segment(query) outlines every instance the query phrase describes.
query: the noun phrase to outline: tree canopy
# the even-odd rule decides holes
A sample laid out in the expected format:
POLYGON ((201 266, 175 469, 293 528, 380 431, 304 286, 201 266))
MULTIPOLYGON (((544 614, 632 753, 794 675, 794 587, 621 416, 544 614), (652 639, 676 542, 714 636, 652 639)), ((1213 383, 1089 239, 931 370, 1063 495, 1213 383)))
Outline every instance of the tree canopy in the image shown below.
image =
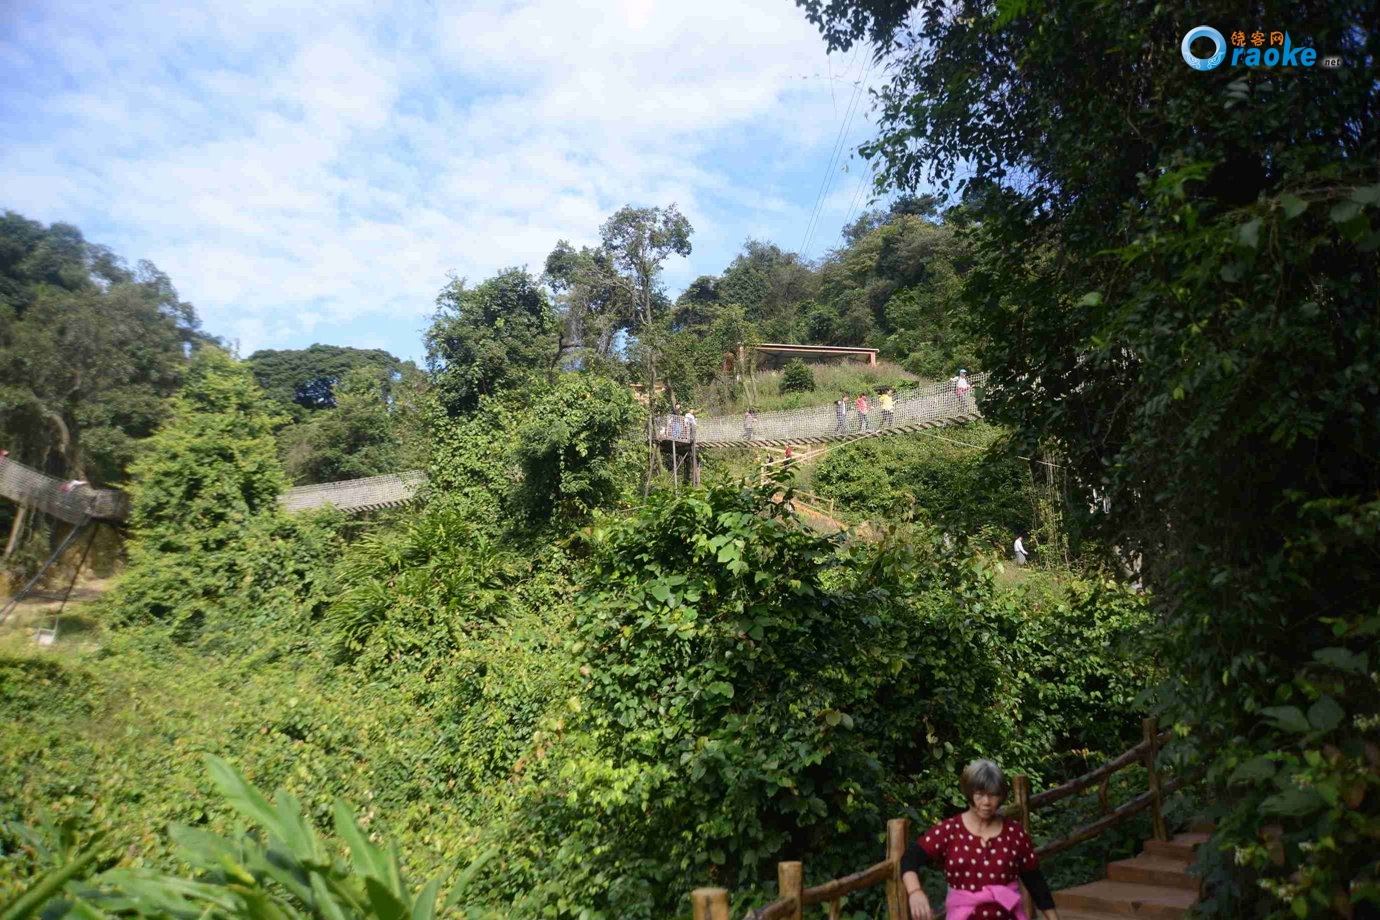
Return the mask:
POLYGON ((428 368, 441 403, 452 413, 475 409, 481 397, 515 386, 534 375, 554 372, 560 357, 557 316, 544 290, 525 269, 510 268, 472 288, 464 279, 455 279, 438 295, 436 314, 426 336, 428 368))
POLYGON ((314 344, 307 349, 259 350, 250 355, 247 362, 255 378, 271 397, 291 411, 296 407, 307 410, 329 409, 336 406, 335 386, 351 371, 362 368, 374 370, 385 381, 401 375, 410 362, 405 362, 384 350, 314 344))
POLYGON ((175 392, 185 374, 189 350, 204 341, 193 306, 180 300, 168 277, 147 261, 132 270, 106 248, 87 242, 76 228, 65 224, 43 225, 7 211, 0 218, 0 424, 7 435, 5 447, 17 458, 59 476, 85 478, 101 484, 121 481, 137 440, 148 436, 166 415, 165 400, 175 392))

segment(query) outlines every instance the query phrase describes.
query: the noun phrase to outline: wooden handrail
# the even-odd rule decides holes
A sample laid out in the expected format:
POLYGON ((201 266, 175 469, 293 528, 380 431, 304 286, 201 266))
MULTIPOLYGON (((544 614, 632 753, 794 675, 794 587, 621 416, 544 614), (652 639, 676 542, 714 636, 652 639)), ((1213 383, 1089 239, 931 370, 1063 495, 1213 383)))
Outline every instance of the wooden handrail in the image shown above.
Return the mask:
MULTIPOLYGON (((1063 851, 1077 844, 1093 838, 1128 818, 1152 806, 1156 798, 1151 791, 1147 791, 1115 809, 1100 819, 1073 831, 1064 838, 1044 844, 1036 849, 1037 855, 1043 858, 1063 851)), ((1162 792, 1167 795, 1180 788, 1193 777, 1176 777, 1163 785, 1162 792)))
POLYGON ((883 861, 857 873, 805 889, 802 896, 804 906, 810 906, 837 900, 847 895, 883 882, 890 876, 892 865, 889 861, 883 861))
MULTIPOLYGON (((1028 829, 1031 811, 1065 799, 1099 782, 1103 783, 1102 796, 1106 805, 1106 779, 1139 761, 1147 767, 1149 789, 1096 820, 1036 849, 1037 856, 1051 856, 1096 836, 1136 814, 1151 809, 1155 840, 1168 839, 1162 812, 1162 799, 1196 777, 1194 773, 1162 782, 1156 762, 1160 746, 1172 737, 1172 731, 1159 732, 1153 716, 1142 721, 1142 741, 1112 760, 1067 783, 1031 797, 1028 776, 1012 776, 1012 789, 1017 800, 1000 811, 1005 816, 1018 817, 1028 829)), ((887 822, 887 858, 861 871, 808 888, 803 887, 803 865, 799 862, 778 863, 779 899, 747 913, 745 920, 801 920, 804 907, 828 903, 831 917, 839 917, 841 900, 848 895, 885 882, 888 920, 909 920, 909 911, 900 877, 900 861, 909 837, 909 820, 893 819, 887 822)), ((724 889, 697 889, 692 895, 696 920, 722 920, 727 917, 728 897, 724 889)), ((1031 905, 1027 903, 1027 916, 1034 916, 1031 905)), ((942 906, 935 915, 942 916, 942 906)))
POLYGON ((889 819, 887 826, 887 859, 859 872, 808 888, 802 888, 803 870, 800 862, 778 863, 778 878, 779 900, 747 913, 745 920, 774 920, 780 918, 800 920, 803 907, 828 903, 831 918, 839 915, 841 901, 846 895, 885 883, 888 920, 909 920, 900 879, 900 862, 909 834, 909 819, 889 819))
MULTIPOLYGON (((1138 762, 1144 762, 1148 742, 1143 740, 1112 760, 1081 776, 1031 797, 1028 804, 1031 810, 1052 804, 1079 792, 1097 782, 1138 762)), ((1003 807, 1002 814, 1009 817, 1019 817, 1017 805, 1013 804, 1003 807)), ((1172 730, 1166 730, 1157 736, 1158 743, 1163 744, 1173 736, 1172 730)))

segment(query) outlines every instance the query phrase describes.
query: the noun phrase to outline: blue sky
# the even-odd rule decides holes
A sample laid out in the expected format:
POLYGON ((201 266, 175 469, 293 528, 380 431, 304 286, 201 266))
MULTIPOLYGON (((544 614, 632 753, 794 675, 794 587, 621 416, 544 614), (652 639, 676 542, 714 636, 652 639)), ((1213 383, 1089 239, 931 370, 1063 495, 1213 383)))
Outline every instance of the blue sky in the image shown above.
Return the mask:
MULTIPOLYGON (((665 280, 673 295, 697 275, 721 272, 749 237, 799 249, 856 84, 876 86, 882 76, 854 52, 826 57, 823 41, 791 0, 573 2, 561 0, 467 6, 429 0, 394 2, 93 2, 10 0, 0 5, 0 207, 44 222, 67 221, 129 260, 153 260, 197 308, 208 331, 239 341, 241 353, 322 342, 385 349, 420 359, 422 331, 450 272, 478 281, 511 264, 537 271, 558 239, 591 245, 602 222, 620 206, 677 204, 695 227, 692 256, 668 262, 665 280)), ((836 244, 845 216, 867 204, 866 164, 847 153, 872 135, 869 101, 860 99, 807 256, 818 257, 836 244)))

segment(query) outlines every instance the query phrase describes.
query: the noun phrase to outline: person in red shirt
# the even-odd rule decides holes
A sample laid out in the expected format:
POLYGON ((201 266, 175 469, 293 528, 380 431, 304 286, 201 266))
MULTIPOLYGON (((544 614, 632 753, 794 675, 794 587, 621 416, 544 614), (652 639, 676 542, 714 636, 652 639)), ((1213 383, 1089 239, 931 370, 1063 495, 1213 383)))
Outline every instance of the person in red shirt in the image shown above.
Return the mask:
POLYGON ((946 900, 946 920, 1027 920, 1018 881, 1024 882, 1038 908, 1047 920, 1058 920, 1058 914, 1030 838, 1019 822, 1001 817, 999 810, 1009 788, 1000 767, 990 760, 976 760, 964 770, 959 784, 970 807, 965 811, 934 826, 907 849, 901 860, 902 881, 907 893, 912 920, 932 920, 934 913, 919 879, 918 870, 928 864, 943 869, 950 890, 946 900))
POLYGON ((869 430, 868 416, 870 409, 868 401, 865 395, 860 393, 856 398, 855 407, 859 417, 859 431, 864 431, 869 430))

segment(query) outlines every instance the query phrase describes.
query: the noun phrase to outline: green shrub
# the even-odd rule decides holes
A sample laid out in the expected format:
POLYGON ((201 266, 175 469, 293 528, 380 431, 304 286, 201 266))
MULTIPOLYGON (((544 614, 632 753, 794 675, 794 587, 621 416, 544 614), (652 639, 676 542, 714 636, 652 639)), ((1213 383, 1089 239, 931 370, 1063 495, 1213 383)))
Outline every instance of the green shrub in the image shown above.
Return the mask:
POLYGON ((68 825, 60 833, 60 864, 40 875, 26 891, 0 909, 6 920, 24 920, 41 912, 45 918, 121 915, 137 917, 213 916, 251 920, 299 916, 338 920, 343 917, 432 920, 439 909, 457 916, 481 916, 461 903, 471 879, 492 853, 471 864, 443 900, 440 878, 415 888, 406 879, 397 847, 379 847, 369 840, 349 806, 337 798, 332 816, 338 841, 323 841, 305 816, 298 798, 280 789, 272 804, 227 761, 207 756, 207 766, 222 797, 257 830, 222 836, 189 825, 170 828, 182 861, 197 871, 192 877, 147 870, 116 868, 87 879, 102 853, 103 837, 98 834, 78 848, 68 825), (335 851, 344 850, 350 859, 342 860, 335 851))
POLYGON ((800 359, 794 359, 784 366, 782 377, 781 392, 808 392, 815 390, 815 378, 812 369, 800 359))
POLYGON ((999 545, 1009 544, 1011 534, 1030 528, 1033 521, 1033 495, 1028 468, 1022 460, 1004 457, 990 448, 1000 436, 1000 430, 981 422, 932 434, 866 440, 829 453, 814 473, 813 484, 817 493, 837 500, 843 509, 876 520, 915 520, 932 524, 957 534, 973 535, 987 530, 999 545))
POLYGON ((149 440, 144 457, 132 466, 129 569, 105 607, 117 623, 158 621, 182 639, 191 639, 216 622, 224 633, 227 618, 272 619, 314 609, 328 596, 329 556, 335 541, 329 526, 285 517, 276 501, 285 481, 278 463, 267 401, 245 367, 217 349, 207 348, 198 353, 167 423, 149 440))

